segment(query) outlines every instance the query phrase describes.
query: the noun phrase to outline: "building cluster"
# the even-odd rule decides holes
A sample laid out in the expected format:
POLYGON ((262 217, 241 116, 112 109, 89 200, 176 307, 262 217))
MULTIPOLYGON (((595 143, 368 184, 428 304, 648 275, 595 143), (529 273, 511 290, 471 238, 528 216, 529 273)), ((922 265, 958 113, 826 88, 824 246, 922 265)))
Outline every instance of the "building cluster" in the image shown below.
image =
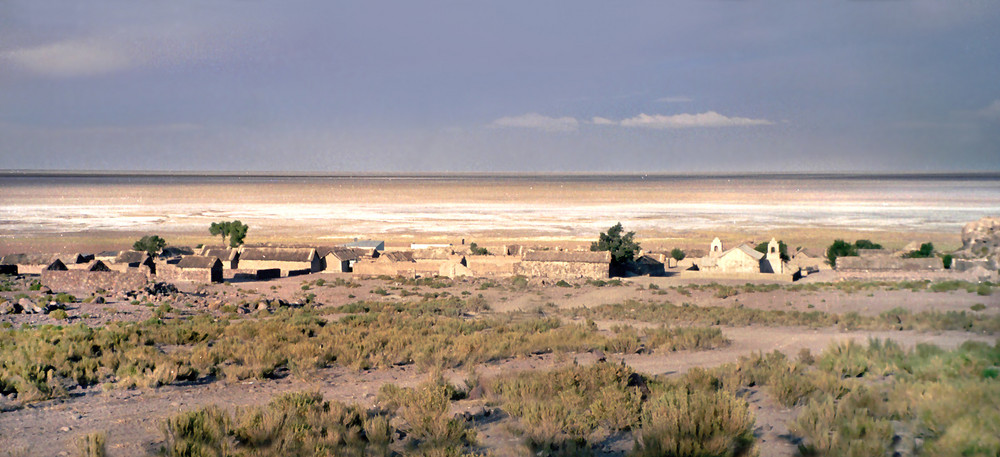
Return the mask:
MULTIPOLYGON (((696 278, 794 281, 802 276, 830 268, 824 256, 798 250, 789 258, 783 258, 780 243, 773 237, 762 252, 746 242, 726 250, 719 237, 710 243, 707 255, 678 262, 663 253, 642 253, 622 271, 615 271, 610 252, 575 251, 556 249, 534 249, 518 245, 501 246, 484 255, 475 253, 465 246, 413 244, 406 250, 386 250, 384 241, 370 240, 356 241, 335 246, 312 247, 292 246, 242 246, 238 248, 208 247, 196 248, 170 247, 154 257, 140 251, 112 251, 95 254, 30 255, 24 254, 9 255, 0 259, 0 274, 39 274, 45 284, 54 289, 118 289, 139 287, 149 280, 198 283, 221 282, 226 278, 241 280, 262 280, 321 272, 350 273, 361 276, 393 276, 500 277, 521 276, 552 279, 602 279, 621 274, 658 276, 666 273, 665 266, 681 277, 696 278)), ((940 258, 915 259, 883 250, 861 250, 858 256, 838 258, 837 270, 843 274, 893 272, 930 272, 943 270, 940 258)))

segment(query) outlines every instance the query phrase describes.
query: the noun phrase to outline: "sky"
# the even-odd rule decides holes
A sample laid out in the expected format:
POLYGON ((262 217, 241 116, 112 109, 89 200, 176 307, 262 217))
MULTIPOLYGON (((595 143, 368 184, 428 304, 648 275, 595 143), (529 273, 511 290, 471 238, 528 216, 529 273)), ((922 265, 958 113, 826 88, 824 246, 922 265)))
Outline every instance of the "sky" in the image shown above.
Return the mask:
POLYGON ((627 172, 652 173, 1000 171, 1000 1, 869 0, 812 2, 715 0, 641 1, 475 1, 177 0, 166 2, 123 0, 0 0, 0 170, 59 170, 277 172, 627 172))

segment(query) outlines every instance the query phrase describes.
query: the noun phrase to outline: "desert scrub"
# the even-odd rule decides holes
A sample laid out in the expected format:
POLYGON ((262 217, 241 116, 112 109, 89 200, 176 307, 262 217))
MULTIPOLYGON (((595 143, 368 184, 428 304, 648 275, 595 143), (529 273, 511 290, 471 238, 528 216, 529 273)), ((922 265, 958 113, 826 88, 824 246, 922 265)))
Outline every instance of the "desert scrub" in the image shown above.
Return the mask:
POLYGON ((871 330, 911 330, 928 331, 959 330, 992 334, 1000 332, 1000 316, 988 316, 952 311, 945 312, 931 311, 913 313, 903 308, 896 308, 875 316, 865 316, 852 312, 841 315, 814 311, 780 310, 765 310, 741 307, 694 306, 686 303, 679 306, 669 302, 657 303, 630 300, 619 304, 607 304, 589 308, 581 307, 560 311, 566 315, 575 318, 633 320, 671 325, 682 324, 742 326, 756 325, 771 326, 803 326, 816 328, 836 326, 846 330, 862 329, 871 330))
POLYGON ((106 450, 105 446, 106 442, 106 434, 103 432, 94 432, 79 437, 76 443, 77 445, 78 455, 82 457, 104 457, 106 454, 106 450))
POLYGON ((720 329, 705 327, 666 327, 662 326, 658 328, 648 328, 644 330, 647 345, 652 349, 661 349, 670 351, 685 350, 702 350, 713 349, 729 345, 731 341, 724 337, 720 329))
POLYGON ((630 455, 639 457, 654 456, 734 456, 754 455, 755 440, 753 434, 755 421, 745 401, 726 391, 672 389, 654 396, 643 407, 641 421, 642 425, 635 435, 635 447, 630 455))
POLYGON ((586 367, 577 366, 548 372, 529 372, 493 380, 487 390, 504 411, 518 419, 517 431, 525 438, 525 442, 535 455, 567 454, 583 452, 613 432, 630 430, 639 423, 641 408, 641 393, 637 383, 629 381, 639 377, 628 368, 616 364, 599 363, 586 367))
POLYGON ((17 393, 20 401, 40 400, 65 394, 64 384, 86 386, 108 382, 120 387, 150 387, 206 377, 232 380, 267 379, 288 368, 293 375, 309 378, 318 369, 334 365, 360 369, 386 367, 401 364, 417 364, 421 369, 448 368, 546 352, 579 351, 605 347, 607 339, 595 329, 577 324, 565 324, 557 318, 519 313, 471 319, 464 317, 464 300, 421 301, 414 306, 360 302, 343 309, 356 311, 337 320, 327 321, 311 310, 282 309, 266 319, 218 320, 207 314, 162 321, 156 318, 137 323, 114 323, 94 329, 81 324, 62 327, 49 325, 0 330, 0 393, 17 393))
MULTIPOLYGON (((238 409, 235 413, 228 413, 215 405, 176 415, 164 421, 162 428, 165 438, 163 454, 169 456, 198 456, 202 455, 255 456, 335 455, 390 455, 395 451, 416 447, 410 437, 399 443, 394 437, 404 435, 390 425, 391 413, 377 410, 367 410, 358 406, 324 400, 320 394, 312 392, 298 392, 276 396, 267 406, 238 409)), ((466 450, 466 441, 445 441, 446 446, 459 451, 466 450)))
POLYGON ((426 382, 416 388, 401 388, 391 384, 386 384, 381 387, 377 398, 380 405, 405 422, 407 435, 411 440, 411 445, 421 451, 426 452, 434 450, 439 452, 452 448, 465 448, 475 445, 475 431, 469 428, 465 422, 449 415, 450 401, 458 394, 454 387, 439 379, 426 382))

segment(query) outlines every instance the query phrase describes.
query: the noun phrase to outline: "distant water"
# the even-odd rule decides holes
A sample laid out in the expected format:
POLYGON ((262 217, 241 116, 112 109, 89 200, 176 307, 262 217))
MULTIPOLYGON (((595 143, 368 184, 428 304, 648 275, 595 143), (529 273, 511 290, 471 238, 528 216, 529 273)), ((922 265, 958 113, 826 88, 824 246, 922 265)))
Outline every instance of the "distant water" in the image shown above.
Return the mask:
POLYGON ((350 176, 138 176, 116 175, 0 175, 0 236, 106 231, 181 233, 202 233, 211 221, 239 219, 264 233, 296 233, 322 237, 447 234, 456 235, 489 233, 501 236, 589 236, 620 220, 630 230, 661 233, 703 229, 754 230, 807 226, 839 229, 957 232, 963 224, 987 215, 1000 215, 1000 175, 730 175, 726 176, 618 175, 482 175, 350 176))

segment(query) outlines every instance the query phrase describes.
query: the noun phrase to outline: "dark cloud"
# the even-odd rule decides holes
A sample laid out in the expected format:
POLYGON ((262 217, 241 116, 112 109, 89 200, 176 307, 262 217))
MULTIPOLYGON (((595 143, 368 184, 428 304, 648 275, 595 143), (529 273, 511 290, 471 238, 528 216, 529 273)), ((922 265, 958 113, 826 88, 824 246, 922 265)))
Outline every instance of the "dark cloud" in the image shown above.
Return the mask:
POLYGON ((0 1, 0 168, 346 171, 686 171, 967 170, 1000 169, 996 112, 1000 75, 1000 4, 993 2, 880 1, 816 4, 777 2, 500 2, 244 2, 240 1, 143 3, 121 0, 82 5, 75 1, 0 1))

